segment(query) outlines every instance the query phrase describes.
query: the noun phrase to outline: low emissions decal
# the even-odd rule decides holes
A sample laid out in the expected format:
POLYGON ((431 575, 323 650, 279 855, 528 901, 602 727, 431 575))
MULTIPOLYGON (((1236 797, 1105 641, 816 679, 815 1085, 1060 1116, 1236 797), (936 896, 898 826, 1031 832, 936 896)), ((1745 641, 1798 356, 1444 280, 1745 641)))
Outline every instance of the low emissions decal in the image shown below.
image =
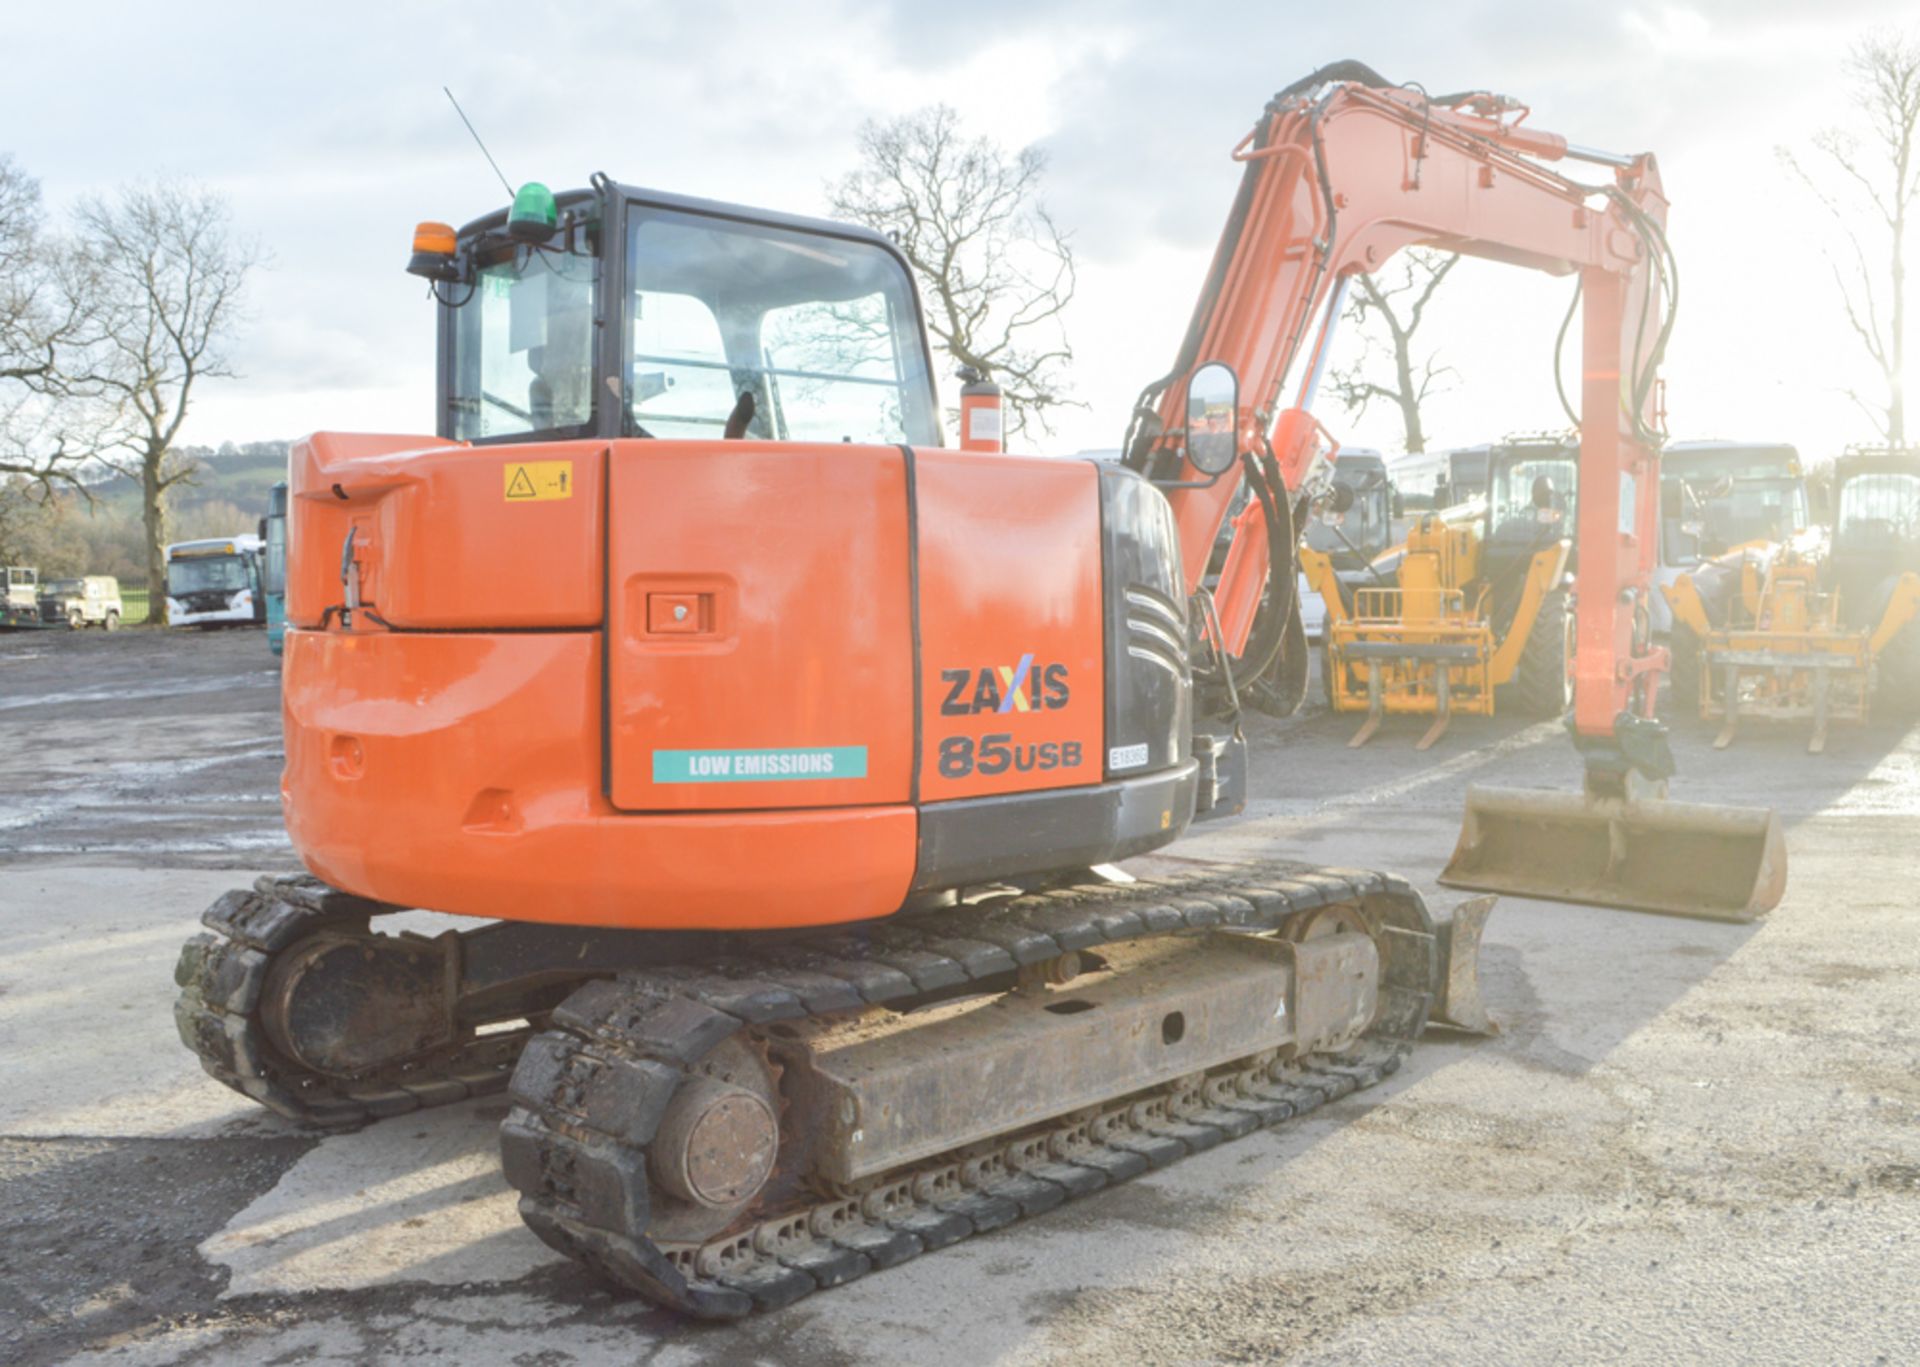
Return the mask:
POLYGON ((793 781, 864 778, 867 771, 867 750, 865 746, 751 749, 654 750, 651 776, 655 784, 757 781, 793 781))

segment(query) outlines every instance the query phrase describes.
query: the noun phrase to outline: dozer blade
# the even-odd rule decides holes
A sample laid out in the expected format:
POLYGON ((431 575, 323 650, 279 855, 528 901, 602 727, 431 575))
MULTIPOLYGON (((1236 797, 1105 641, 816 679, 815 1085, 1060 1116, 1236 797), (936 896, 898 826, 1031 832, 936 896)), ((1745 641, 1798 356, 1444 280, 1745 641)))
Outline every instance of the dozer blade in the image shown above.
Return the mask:
POLYGON ((1784 892, 1787 866, 1782 828, 1772 810, 1691 804, 1653 798, 1594 797, 1548 791, 1470 787, 1461 837, 1439 883, 1449 887, 1716 920, 1748 923, 1776 906, 1784 892))
POLYGON ((1482 935, 1488 916, 1498 900, 1491 895, 1464 899, 1448 913, 1434 915, 1434 929, 1439 960, 1438 991, 1428 1022, 1428 1027, 1493 1037, 1501 1032, 1498 1023, 1488 1015, 1481 991, 1478 967, 1482 935))

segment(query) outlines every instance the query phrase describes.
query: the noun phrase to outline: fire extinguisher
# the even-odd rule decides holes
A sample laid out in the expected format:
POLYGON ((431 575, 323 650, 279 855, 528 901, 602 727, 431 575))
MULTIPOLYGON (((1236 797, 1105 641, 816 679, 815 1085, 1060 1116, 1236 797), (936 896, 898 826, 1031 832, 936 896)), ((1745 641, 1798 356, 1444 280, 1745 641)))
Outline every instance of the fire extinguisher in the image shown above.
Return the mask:
POLYGON ((968 451, 997 453, 1003 451, 1002 390, 977 368, 968 365, 957 372, 962 382, 960 416, 960 449, 968 451))

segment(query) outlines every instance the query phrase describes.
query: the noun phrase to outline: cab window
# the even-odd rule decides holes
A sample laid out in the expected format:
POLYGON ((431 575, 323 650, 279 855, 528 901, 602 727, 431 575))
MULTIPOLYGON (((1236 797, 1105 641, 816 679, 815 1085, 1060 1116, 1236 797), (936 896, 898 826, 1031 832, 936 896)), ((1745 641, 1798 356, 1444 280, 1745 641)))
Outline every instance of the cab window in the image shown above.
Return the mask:
POLYGON ((742 435, 768 440, 937 444, 932 387, 911 284, 899 259, 878 244, 790 228, 634 205, 628 243, 630 337, 627 429, 632 435, 720 438, 734 414, 748 415, 742 435))

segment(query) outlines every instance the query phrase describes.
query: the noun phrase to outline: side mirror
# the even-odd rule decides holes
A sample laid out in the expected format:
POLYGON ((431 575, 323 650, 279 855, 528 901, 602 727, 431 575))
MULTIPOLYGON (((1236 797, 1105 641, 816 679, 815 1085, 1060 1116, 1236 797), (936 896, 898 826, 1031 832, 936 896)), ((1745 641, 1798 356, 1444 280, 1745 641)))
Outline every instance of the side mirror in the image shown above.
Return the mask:
POLYGON ((1394 518, 1401 518, 1405 516, 1405 502, 1402 493, 1396 488, 1391 495, 1390 508, 1390 516, 1394 518))
POLYGON ((1218 476, 1230 469, 1238 457, 1237 428, 1238 379, 1234 370, 1224 363, 1210 362, 1195 371, 1188 384, 1186 409, 1187 455, 1196 469, 1207 476, 1218 476))

